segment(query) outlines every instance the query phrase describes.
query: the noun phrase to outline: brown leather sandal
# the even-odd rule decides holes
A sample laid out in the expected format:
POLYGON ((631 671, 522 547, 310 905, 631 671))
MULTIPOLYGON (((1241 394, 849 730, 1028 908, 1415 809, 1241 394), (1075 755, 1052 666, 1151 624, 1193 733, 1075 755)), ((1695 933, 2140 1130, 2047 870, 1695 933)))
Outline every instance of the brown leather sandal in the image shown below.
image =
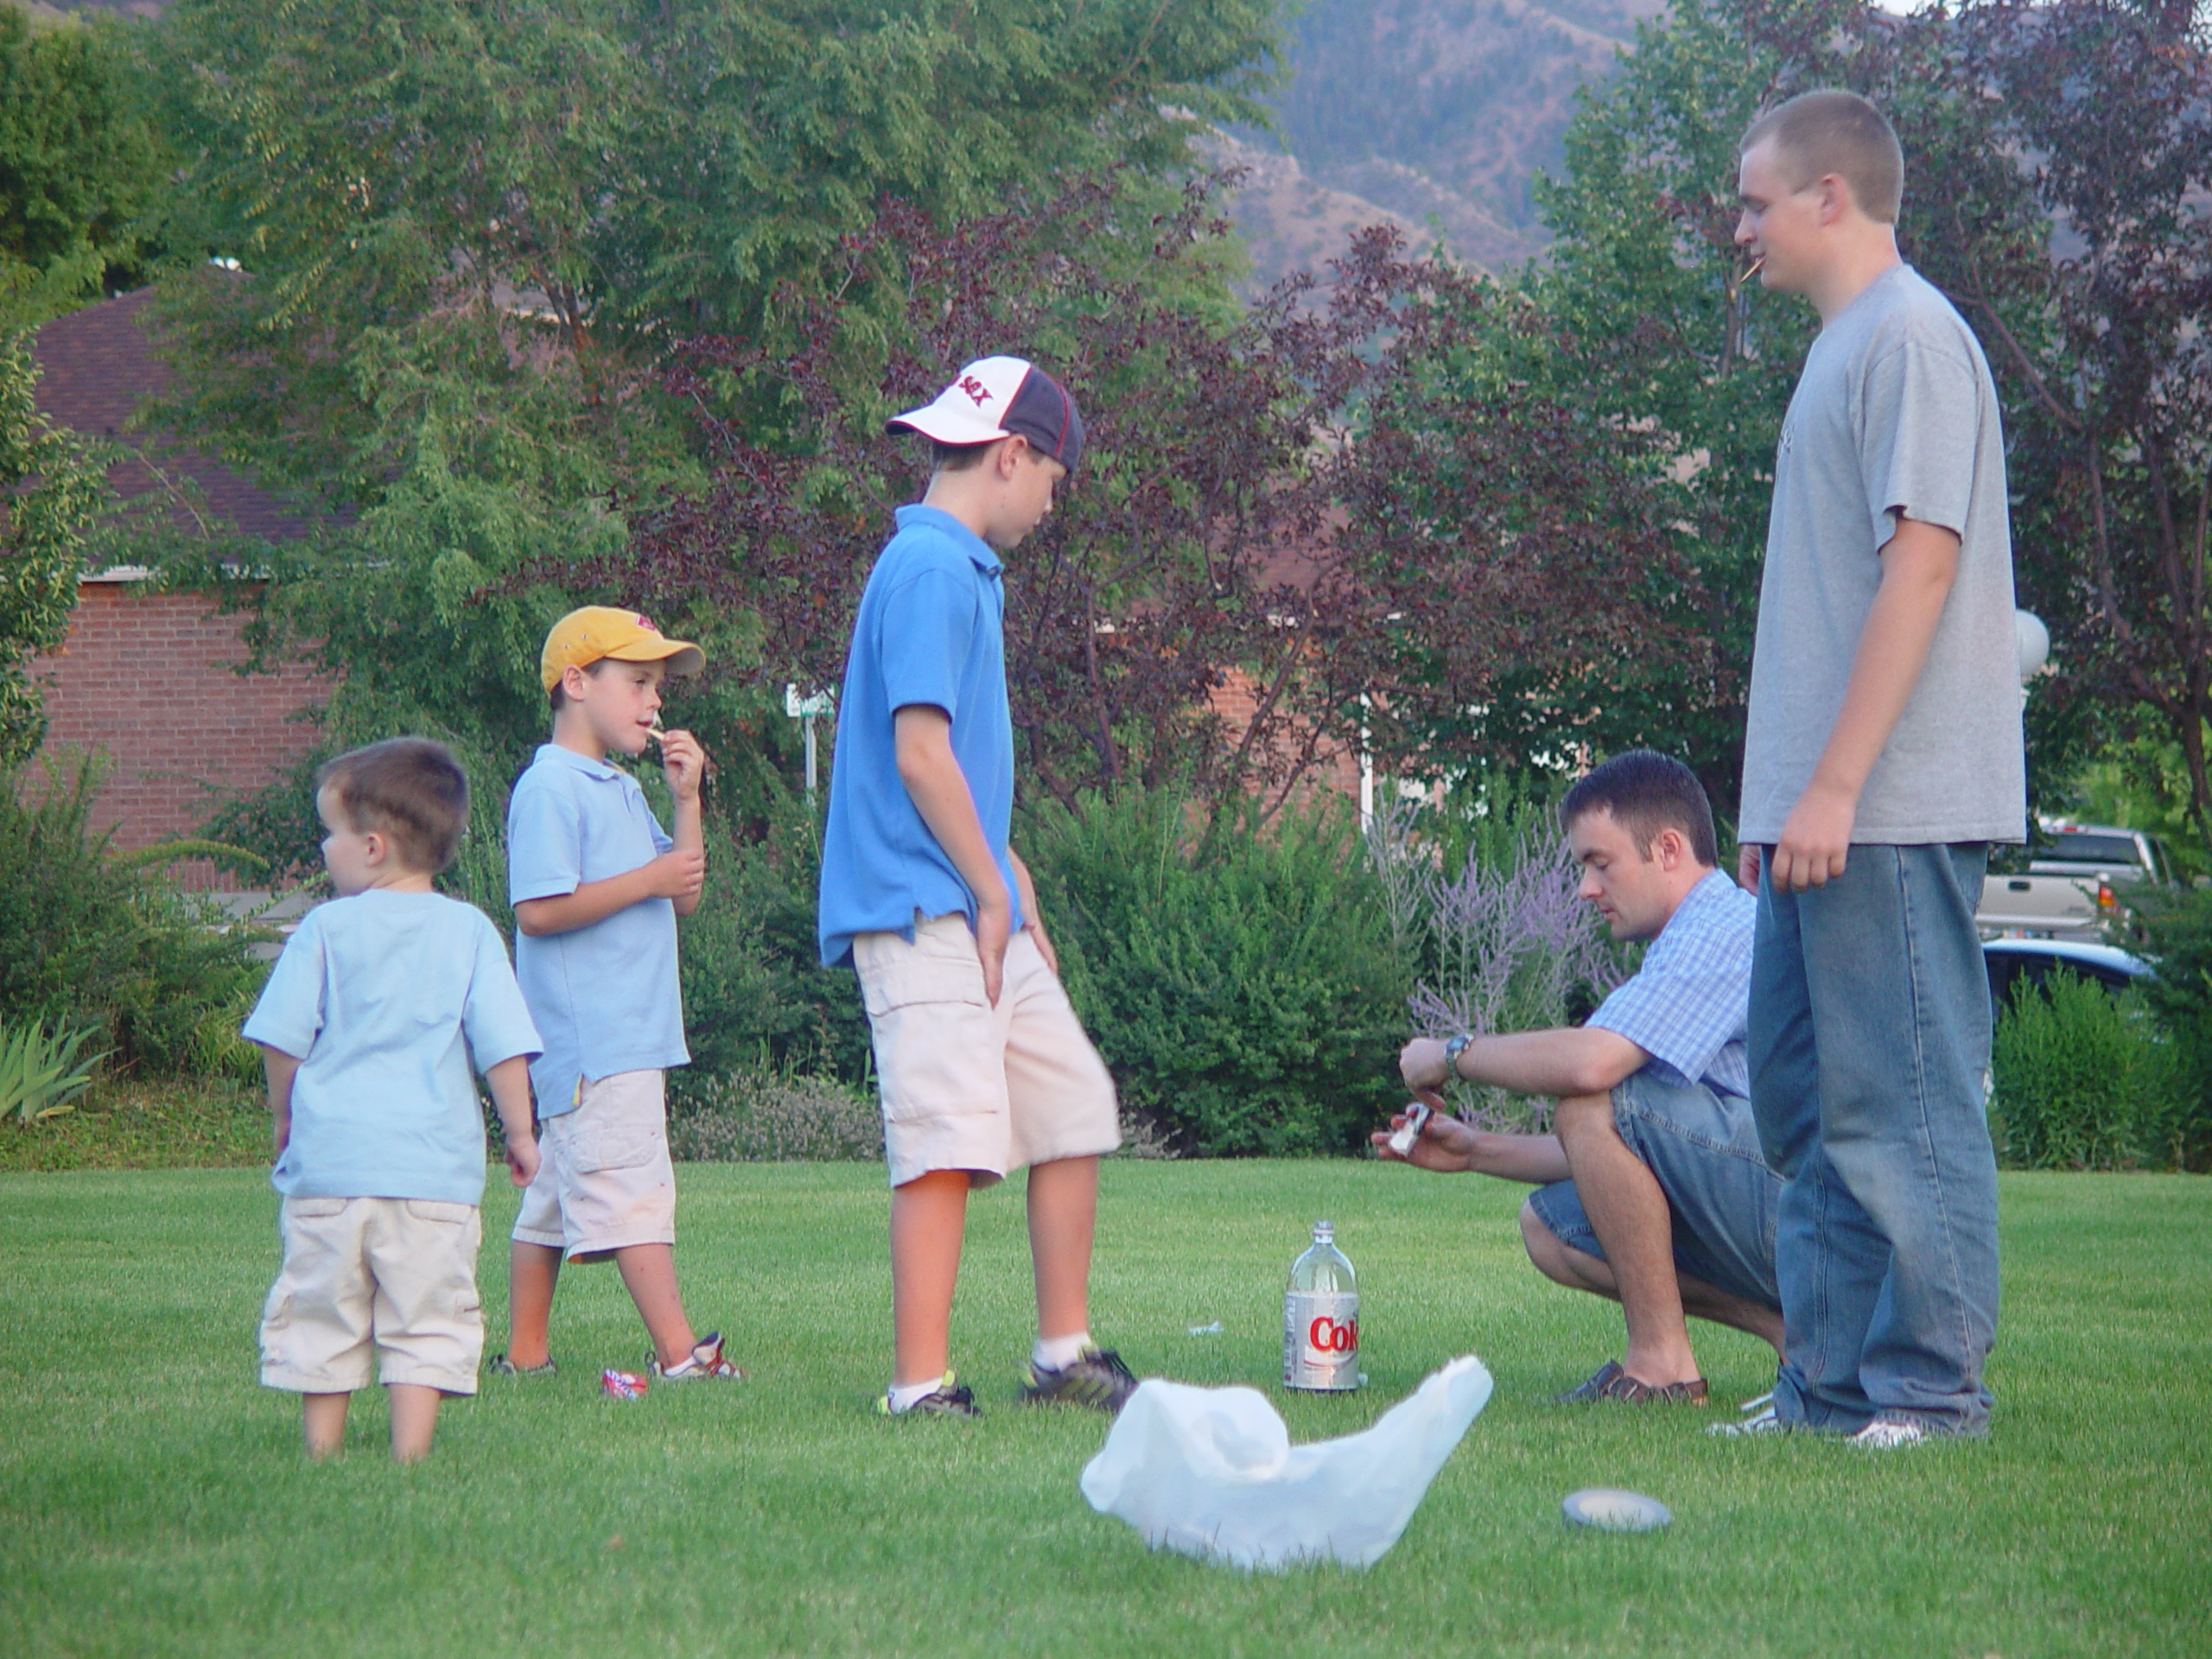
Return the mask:
POLYGON ((1618 1363, 1609 1360, 1587 1379, 1572 1389, 1555 1396, 1558 1403, 1580 1403, 1607 1399, 1631 1404, 1669 1403, 1706 1405, 1709 1398, 1707 1381, 1698 1378, 1658 1385, 1646 1383, 1629 1375, 1618 1363))

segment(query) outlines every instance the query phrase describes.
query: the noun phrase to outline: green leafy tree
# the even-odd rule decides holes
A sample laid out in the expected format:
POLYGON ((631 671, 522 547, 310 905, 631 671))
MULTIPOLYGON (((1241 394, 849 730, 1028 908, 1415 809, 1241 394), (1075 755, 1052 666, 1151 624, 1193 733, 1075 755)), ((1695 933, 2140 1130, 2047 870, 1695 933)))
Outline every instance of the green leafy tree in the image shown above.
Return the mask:
MULTIPOLYGON (((188 0, 170 18, 167 77, 202 218, 194 233, 249 274, 199 270, 174 283, 164 315, 186 391, 168 417, 324 514, 303 542, 257 552, 256 641, 270 652, 309 649, 341 677, 328 715, 334 740, 429 728, 506 763, 543 723, 534 658, 545 623, 579 596, 563 572, 627 546, 635 506, 702 480, 694 423, 663 385, 672 342, 706 333, 772 340, 887 194, 945 218, 977 211, 1068 166, 1116 161, 1148 177, 1173 169, 1204 117, 1250 115, 1272 49, 1272 3, 779 0, 740 4, 578 0, 517 7, 440 0, 300 5, 188 0)), ((752 660, 747 620, 703 611, 660 619, 702 640, 718 665, 752 660)), ((772 435, 781 414, 772 397, 741 410, 748 430, 772 435)), ((735 734, 760 701, 734 693, 712 714, 735 734)), ((710 404, 743 400, 747 388, 724 381, 702 388, 710 404)))
POLYGON ((1478 398, 1525 385, 1579 412, 1593 426, 1641 435, 1643 469, 1676 502, 1694 582, 1672 592, 1661 613, 1712 639, 1713 674, 1686 683, 1621 686, 1607 709, 1646 722, 1697 768, 1725 812, 1732 799, 1776 440, 1815 320, 1802 300, 1763 292, 1732 244, 1738 139, 1756 115, 1801 90, 1843 86, 1872 96, 1897 126, 1909 163, 1899 243, 1906 257, 1952 297, 1984 340, 2005 409, 2020 592, 2052 626, 2060 669, 2029 705, 2031 779, 2047 801, 2113 731, 2153 730, 2182 750, 2191 817, 2205 824, 2204 722, 2212 677, 2212 621, 2205 580, 2208 387, 2202 319, 2212 311, 2212 225, 2204 211, 2212 157, 2205 29, 2199 9, 2146 0, 1979 0, 1902 19, 1853 0, 1682 0, 1639 34, 1618 76, 1586 100, 1567 135, 1566 175, 1537 187, 1552 252, 1507 287, 1527 316, 1495 304, 1485 346, 1439 365, 1454 396, 1478 398))
POLYGON ((155 222, 165 188, 166 152, 146 99, 142 66, 125 29, 106 20, 35 29, 21 9, 0 6, 0 324, 29 327, 110 290, 142 283, 156 251, 155 222))
POLYGON ((92 525, 109 498, 105 473, 92 453, 71 434, 52 428, 37 411, 35 396, 37 376, 21 335, 0 337, 0 774, 12 768, 38 747, 46 725, 40 692, 28 672, 31 658, 58 647, 66 638, 92 525))
POLYGON ((1959 219, 1948 174, 1936 200, 1948 247, 1936 268, 1982 334, 2009 405, 2024 591, 2053 629, 2059 707, 2107 706, 2119 734, 2177 750, 2181 776, 2164 798, 2186 812, 2203 852, 2212 852, 2212 25, 2202 8, 2162 0, 1974 0, 1959 11, 1943 116, 1971 149, 2005 159, 2041 235, 2029 249, 1959 219))
MULTIPOLYGON (((1592 658, 1592 674, 1525 686, 1522 698, 1469 708, 1459 718, 1461 745, 1506 752, 1522 764, 1570 766, 1585 747, 1645 741, 1679 754, 1697 771, 1725 814, 1736 798, 1743 715, 1774 444, 1812 327, 1809 311, 1745 281, 1745 262, 1732 245, 1738 137, 1764 108, 1793 89, 1788 54, 1747 28, 1742 0, 1682 0, 1662 20, 1642 25, 1616 76, 1585 98, 1566 136, 1564 175, 1535 183, 1538 212, 1554 238, 1548 258, 1480 296, 1475 347, 1429 364, 1426 384, 1440 419, 1414 420, 1422 429, 1456 430, 1451 410, 1533 400, 1561 410, 1574 447, 1624 475, 1615 495, 1635 517, 1677 524, 1668 565, 1652 569, 1647 536, 1637 538, 1642 560, 1599 561, 1583 573, 1585 584, 1642 586, 1645 626, 1707 641, 1705 661, 1686 674, 1669 652, 1659 673, 1637 673, 1634 645, 1592 658)), ((1808 33, 1857 11, 1851 0, 1787 0, 1777 8, 1808 33)))

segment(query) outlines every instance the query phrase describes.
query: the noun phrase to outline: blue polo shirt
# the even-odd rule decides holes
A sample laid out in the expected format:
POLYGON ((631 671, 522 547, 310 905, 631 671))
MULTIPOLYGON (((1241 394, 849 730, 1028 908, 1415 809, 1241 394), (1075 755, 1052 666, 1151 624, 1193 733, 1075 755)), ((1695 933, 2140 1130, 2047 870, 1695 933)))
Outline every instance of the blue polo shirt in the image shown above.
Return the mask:
POLYGON ((1007 849, 1013 797, 1014 747, 1005 671, 1001 565, 989 546, 949 514, 925 505, 899 508, 897 530, 872 570, 857 614, 840 703, 821 871, 818 934, 822 962, 831 967, 849 962, 856 933, 894 931, 911 939, 914 917, 964 912, 973 923, 976 903, 951 860, 927 828, 898 772, 894 716, 903 706, 931 705, 950 715, 951 750, 969 785, 987 841, 1014 898, 1016 927, 1022 921, 1007 849))
MULTIPOLYGON (((677 967, 676 918, 671 899, 654 898, 639 901, 588 926, 543 937, 517 933, 516 972, 544 1045, 531 1072, 540 1119, 574 1111, 580 1083, 631 1071, 662 1069, 687 1063, 677 967)), ((623 770, 555 744, 542 745, 511 795, 507 823, 510 901, 563 896, 585 884, 626 874, 671 849, 674 842, 653 816, 636 780, 623 770)))
POLYGON ((249 1039, 297 1058, 288 1145, 272 1171, 272 1184, 287 1197, 417 1198, 478 1205, 483 1191, 486 1154, 484 1123, 472 1074, 541 1047, 498 932, 479 910, 442 895, 372 889, 317 906, 307 914, 284 947, 242 1033, 249 1039))

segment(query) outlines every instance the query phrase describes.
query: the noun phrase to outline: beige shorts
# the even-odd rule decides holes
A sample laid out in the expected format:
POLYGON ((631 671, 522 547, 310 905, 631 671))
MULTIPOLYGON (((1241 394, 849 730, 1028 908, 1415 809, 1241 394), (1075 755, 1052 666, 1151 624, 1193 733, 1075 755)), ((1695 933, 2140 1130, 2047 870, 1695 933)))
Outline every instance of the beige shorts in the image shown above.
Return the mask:
POLYGON ((620 1073, 582 1084, 579 1105, 571 1112, 543 1120, 539 1131, 540 1169, 523 1199, 512 1234, 515 1241, 564 1249, 569 1260, 594 1260, 628 1245, 674 1243, 675 1185, 667 1140, 664 1071, 655 1069, 620 1073))
POLYGON ((893 931, 861 934, 853 944, 880 1084, 890 1183, 896 1187, 937 1169, 963 1169, 981 1186, 1030 1165, 1111 1152, 1120 1142, 1116 1096, 1104 1064, 1085 1035, 1060 983, 1027 931, 1017 932, 1007 950, 1001 998, 995 1007, 987 1002, 975 939, 963 916, 954 914, 918 921, 912 944, 893 931))
POLYGON ((478 1206, 454 1202, 376 1198, 289 1198, 280 1206, 283 1266, 267 1299, 260 1334, 263 1385, 304 1394, 351 1393, 369 1384, 372 1348, 380 1383, 422 1385, 459 1395, 475 1393, 484 1330, 474 1270, 482 1232, 478 1206))

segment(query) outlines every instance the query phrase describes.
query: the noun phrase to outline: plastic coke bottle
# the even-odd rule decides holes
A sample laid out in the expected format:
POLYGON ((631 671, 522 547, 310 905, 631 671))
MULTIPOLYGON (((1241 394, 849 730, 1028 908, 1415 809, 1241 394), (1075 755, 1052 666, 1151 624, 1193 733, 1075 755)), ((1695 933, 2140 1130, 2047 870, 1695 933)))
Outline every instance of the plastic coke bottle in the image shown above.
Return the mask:
POLYGON ((1325 1220, 1315 1223, 1312 1243, 1292 1265, 1285 1301, 1284 1351, 1284 1385, 1290 1389, 1317 1391, 1349 1391, 1358 1388, 1358 1295, 1353 1267, 1334 1244, 1332 1224, 1325 1220))

